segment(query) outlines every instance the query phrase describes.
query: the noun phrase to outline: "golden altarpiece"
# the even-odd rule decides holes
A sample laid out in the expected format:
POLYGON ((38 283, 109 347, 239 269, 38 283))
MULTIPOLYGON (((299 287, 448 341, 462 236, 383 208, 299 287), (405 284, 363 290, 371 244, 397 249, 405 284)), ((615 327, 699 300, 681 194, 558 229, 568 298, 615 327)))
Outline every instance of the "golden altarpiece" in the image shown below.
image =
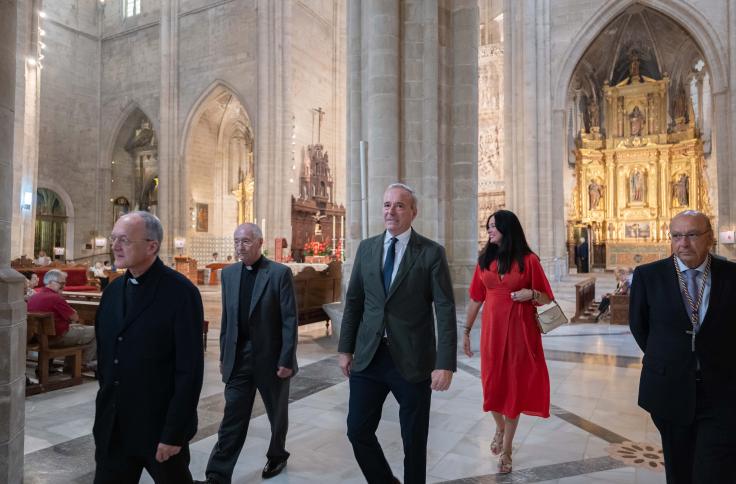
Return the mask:
POLYGON ((710 216, 711 210, 705 183, 703 146, 697 131, 689 97, 683 92, 673 104, 674 122, 668 125, 669 87, 670 81, 666 74, 658 80, 639 75, 638 61, 633 59, 629 77, 617 84, 603 86, 604 134, 598 125, 597 106, 592 105, 590 133, 583 133, 576 149, 576 181, 567 230, 569 250, 573 259, 577 235, 586 232, 590 240, 592 266, 601 268, 632 267, 668 256, 670 252, 668 222, 674 214, 687 209, 701 210, 710 216))

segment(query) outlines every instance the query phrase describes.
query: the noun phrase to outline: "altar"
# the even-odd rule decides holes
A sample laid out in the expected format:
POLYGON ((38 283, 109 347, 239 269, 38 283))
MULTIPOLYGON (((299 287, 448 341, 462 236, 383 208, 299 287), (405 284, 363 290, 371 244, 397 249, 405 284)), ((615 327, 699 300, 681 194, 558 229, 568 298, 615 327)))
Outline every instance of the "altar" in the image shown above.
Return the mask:
POLYGON ((577 243, 583 237, 589 242, 591 267, 598 268, 634 267, 669 255, 669 220, 680 211, 689 209, 702 211, 708 215, 712 213, 705 178, 705 158, 690 99, 684 91, 676 93, 672 99, 670 80, 665 73, 659 80, 639 74, 637 58, 633 56, 628 77, 615 85, 603 84, 602 89, 603 116, 599 116, 596 102, 591 103, 591 128, 581 134, 574 152, 576 181, 567 228, 568 250, 573 262, 577 243), (673 115, 669 122, 668 113, 673 115))

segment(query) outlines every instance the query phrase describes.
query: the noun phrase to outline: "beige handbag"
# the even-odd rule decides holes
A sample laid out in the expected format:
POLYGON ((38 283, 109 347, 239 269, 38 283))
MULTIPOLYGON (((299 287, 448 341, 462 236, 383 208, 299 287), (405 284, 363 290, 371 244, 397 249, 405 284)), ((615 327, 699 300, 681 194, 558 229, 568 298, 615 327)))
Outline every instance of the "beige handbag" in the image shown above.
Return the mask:
POLYGON ((547 334, 561 325, 568 324, 568 320, 560 307, 556 301, 554 301, 544 306, 538 307, 537 318, 538 326, 541 333, 547 334))

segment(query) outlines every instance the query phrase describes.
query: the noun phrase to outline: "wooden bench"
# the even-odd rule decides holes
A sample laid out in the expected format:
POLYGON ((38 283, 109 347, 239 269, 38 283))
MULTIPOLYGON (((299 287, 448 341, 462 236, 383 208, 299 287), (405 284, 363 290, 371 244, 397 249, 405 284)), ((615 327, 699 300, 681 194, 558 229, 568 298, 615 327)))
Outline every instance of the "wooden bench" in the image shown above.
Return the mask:
POLYGON ((575 285, 575 295, 576 299, 575 308, 575 314, 571 320, 573 322, 586 322, 589 320, 593 320, 595 316, 595 307, 591 315, 591 306, 594 300, 595 294, 595 278, 586 278, 575 285))
POLYGON ((338 260, 330 263, 326 269, 319 272, 308 266, 296 275, 294 279, 298 311, 298 324, 302 325, 317 322, 325 321, 328 327, 330 319, 323 309, 322 305, 340 300, 341 290, 342 264, 338 260))
POLYGON ((610 295, 610 324, 628 325, 629 321, 629 295, 610 295))
POLYGON ((49 338, 56 336, 53 314, 29 312, 27 316, 27 352, 34 351, 38 353, 38 370, 39 384, 26 386, 26 396, 81 384, 82 380, 81 371, 83 346, 74 346, 55 348, 49 348, 49 338), (49 381, 49 362, 58 357, 72 358, 72 374, 69 379, 49 381))

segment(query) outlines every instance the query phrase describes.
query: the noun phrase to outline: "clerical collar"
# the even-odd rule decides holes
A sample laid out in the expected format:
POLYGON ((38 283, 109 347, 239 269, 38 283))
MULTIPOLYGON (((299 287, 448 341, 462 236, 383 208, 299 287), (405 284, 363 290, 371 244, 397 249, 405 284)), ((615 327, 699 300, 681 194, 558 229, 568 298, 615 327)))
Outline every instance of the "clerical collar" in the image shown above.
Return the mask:
POLYGON ((143 285, 153 271, 152 270, 158 263, 159 259, 157 258, 156 260, 144 273, 137 277, 134 277, 130 271, 131 270, 127 270, 125 274, 126 281, 135 286, 143 285))
POLYGON ((262 256, 258 256, 260 257, 251 265, 246 265, 243 261, 243 264, 246 270, 251 271, 257 271, 260 265, 261 259, 262 261, 262 256))

